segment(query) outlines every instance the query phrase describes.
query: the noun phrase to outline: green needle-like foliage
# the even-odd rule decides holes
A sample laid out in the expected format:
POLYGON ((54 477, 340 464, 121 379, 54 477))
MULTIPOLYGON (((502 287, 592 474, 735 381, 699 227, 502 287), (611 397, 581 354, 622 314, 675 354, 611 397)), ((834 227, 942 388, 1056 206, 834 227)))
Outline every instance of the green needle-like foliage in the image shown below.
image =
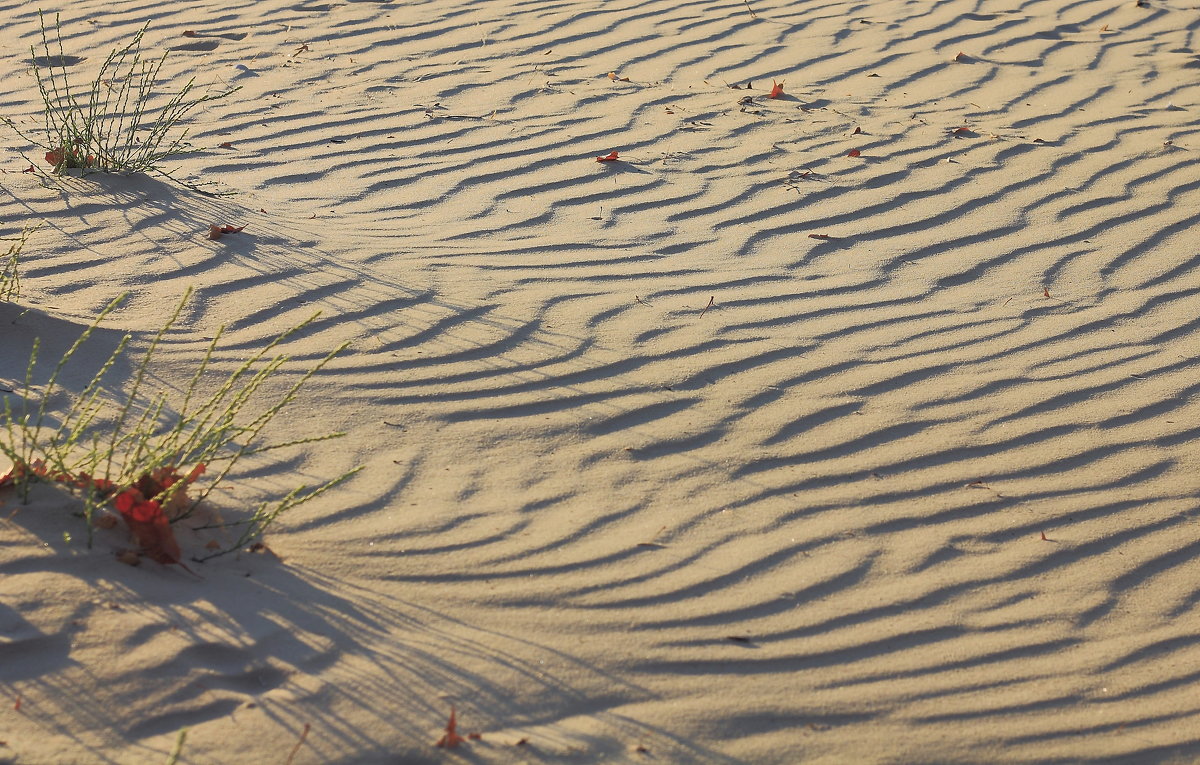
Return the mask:
POLYGON ((193 151, 180 121, 198 105, 228 96, 239 88, 197 94, 194 77, 170 96, 158 93, 159 75, 167 54, 154 58, 144 57, 141 46, 148 24, 139 29, 128 44, 109 53, 89 85, 72 84, 67 71, 68 58, 64 48, 58 14, 55 16, 53 45, 44 14, 40 13, 43 56, 32 47, 34 70, 43 105, 42 128, 27 132, 7 117, 3 120, 18 134, 46 151, 46 158, 58 172, 71 167, 107 172, 154 173, 173 178, 161 164, 168 158, 193 151))
MULTIPOLYGON (((99 324, 124 298, 113 300, 61 358, 38 396, 33 381, 39 349, 35 341, 19 403, 15 408, 7 398, 0 416, 0 452, 16 466, 39 469, 13 471, 13 481, 24 500, 28 498, 29 482, 45 478, 66 483, 83 491, 88 522, 97 508, 143 478, 165 470, 184 475, 199 465, 204 472, 190 503, 171 513, 171 523, 187 519, 244 457, 277 449, 342 437, 340 432, 276 443, 261 440, 261 432, 296 397, 303 385, 347 345, 340 345, 302 375, 281 396, 262 402, 262 388, 288 361, 287 355, 270 355, 281 343, 316 320, 317 314, 286 331, 238 366, 207 396, 200 394, 222 331, 216 333, 177 404, 165 391, 146 398, 142 393, 161 342, 173 326, 191 295, 190 288, 171 316, 147 346, 119 405, 103 399, 102 383, 131 341, 127 334, 97 372, 63 412, 52 408, 61 372, 99 324), (93 490, 99 480, 113 487, 107 494, 93 490)), ((206 556, 212 557, 238 548, 261 535, 282 513, 321 494, 357 473, 357 468, 315 488, 301 485, 276 502, 264 503, 247 519, 216 525, 241 527, 236 543, 206 556)), ((171 506, 175 492, 188 490, 190 481, 180 481, 155 498, 164 507, 171 506)))
POLYGON ((19 269, 21 253, 30 233, 30 230, 24 230, 18 236, 11 238, 0 238, 0 241, 12 242, 5 253, 0 253, 0 302, 14 302, 20 297, 20 284, 19 269))

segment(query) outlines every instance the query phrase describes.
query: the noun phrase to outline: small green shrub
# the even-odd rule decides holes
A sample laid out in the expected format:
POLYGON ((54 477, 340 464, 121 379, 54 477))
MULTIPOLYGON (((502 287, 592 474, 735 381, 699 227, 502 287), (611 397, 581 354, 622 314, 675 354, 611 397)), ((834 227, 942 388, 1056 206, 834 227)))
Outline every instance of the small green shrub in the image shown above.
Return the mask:
POLYGON ((55 14, 54 33, 56 46, 52 46, 44 12, 40 14, 43 56, 31 45, 36 79, 43 104, 42 127, 34 132, 24 130, 8 117, 3 120, 22 137, 45 150, 45 159, 58 172, 71 167, 107 172, 154 173, 174 179, 161 163, 170 157, 195 151, 187 141, 187 129, 180 129, 181 120, 198 105, 226 97, 239 88, 196 94, 194 77, 172 95, 159 95, 157 88, 159 74, 167 55, 146 59, 140 47, 149 23, 140 28, 127 45, 109 52, 89 86, 73 86, 67 71, 68 58, 64 49, 59 18, 55 14))
POLYGON ((21 254, 31 232, 24 229, 18 236, 9 238, 0 238, 0 241, 12 242, 7 251, 0 255, 0 302, 14 302, 20 297, 20 285, 19 268, 21 254))
MULTIPOLYGON (((169 526, 190 517, 243 457, 283 448, 342 437, 342 432, 279 443, 264 443, 259 434, 296 396, 303 385, 347 345, 339 346, 301 376, 282 396, 264 403, 258 394, 266 382, 289 360, 285 355, 268 356, 283 341, 315 320, 316 315, 280 335, 234 370, 205 398, 200 393, 222 330, 214 337, 180 400, 173 403, 166 392, 143 398, 142 390, 157 350, 191 295, 190 289, 142 355, 122 404, 112 406, 101 397, 104 378, 125 351, 131 337, 127 334, 87 385, 62 412, 52 406, 61 372, 103 319, 124 297, 113 301, 66 352, 38 396, 33 381, 39 346, 35 341, 19 403, 15 408, 6 398, 0 418, 0 451, 14 466, 0 484, 12 483, 25 501, 32 481, 51 481, 81 493, 90 535, 94 512, 105 504, 117 510, 147 555, 163 563, 180 563, 180 552, 169 526)), ((278 501, 261 503, 248 518, 202 526, 238 530, 236 542, 194 558, 201 561, 238 549, 260 536, 282 513, 324 493, 356 473, 357 467, 315 488, 301 485, 278 501)))

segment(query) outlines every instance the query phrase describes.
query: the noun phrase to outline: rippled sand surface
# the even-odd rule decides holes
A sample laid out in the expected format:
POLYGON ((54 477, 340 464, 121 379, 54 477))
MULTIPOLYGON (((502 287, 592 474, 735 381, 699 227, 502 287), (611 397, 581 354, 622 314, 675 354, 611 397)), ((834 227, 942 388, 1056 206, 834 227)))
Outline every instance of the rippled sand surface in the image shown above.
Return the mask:
MULTIPOLYGON (((364 464, 356 478, 284 518, 266 540, 276 555, 233 555, 193 569, 121 565, 103 542, 87 551, 65 501, 45 493, 27 508, 0 496, 0 762, 161 764, 186 727, 181 763, 610 762, 1191 762, 1200 752, 1200 579, 1200 328, 1199 7, 1179 0, 562 1, 76 2, 62 7, 67 70, 82 79, 148 19, 147 48, 167 50, 166 84, 242 88, 195 113, 190 138, 203 151, 172 166, 230 195, 210 198, 148 177, 45 178, 20 171, 41 155, 9 132, 0 142, 0 235, 40 224, 26 250, 20 306, 0 305, 0 388, 19 386, 34 336, 53 358, 119 293, 130 292, 65 379, 77 390, 125 331, 143 348, 189 285, 198 292, 161 348, 156 387, 184 387, 218 327, 228 325, 213 367, 223 372, 318 309, 322 318, 288 342, 282 386, 343 341, 351 346, 315 378, 274 431, 281 440, 346 430, 348 437, 264 457, 233 478, 218 501, 230 512, 364 464), (453 704, 461 731, 482 734, 453 751, 434 747, 453 704), (247 227, 216 242, 204 238, 211 224, 247 227)), ((33 5, 0 3, 0 111, 29 127, 38 110, 28 47, 40 39, 33 5)), ((137 359, 130 350, 105 395, 119 396, 137 359)))

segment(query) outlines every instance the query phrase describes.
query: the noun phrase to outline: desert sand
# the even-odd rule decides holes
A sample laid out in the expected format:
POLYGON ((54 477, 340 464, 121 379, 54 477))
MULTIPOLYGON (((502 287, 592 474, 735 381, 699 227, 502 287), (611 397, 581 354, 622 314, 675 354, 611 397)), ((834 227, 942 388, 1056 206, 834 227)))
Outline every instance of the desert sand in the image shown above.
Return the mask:
MULTIPOLYGON (((343 341, 350 343, 272 427, 278 440, 345 431, 344 439, 256 456, 213 499, 232 518, 255 503, 363 466, 355 478, 285 516, 265 536, 268 548, 181 567, 118 562, 119 528, 87 547, 69 498, 41 491, 28 506, 0 493, 0 763, 163 763, 186 728, 180 763, 660 762, 669 763, 1195 762, 1200 756, 1200 398, 1200 271, 1195 237, 1200 216, 1200 6, 1180 0, 538 1, 533 2, 244 0, 174 3, 80 0, 59 7, 70 73, 86 82, 105 55, 150 20, 146 49, 168 51, 163 87, 242 88, 188 119, 197 153, 169 163, 186 180, 216 184, 217 198, 148 176, 45 177, 41 151, 6 131, 0 146, 0 236, 38 225, 25 250, 20 301, 0 306, 0 388, 18 389, 35 336, 53 361, 116 295, 129 293, 63 377, 77 391, 127 331, 134 339, 104 394, 118 399, 137 356, 190 285, 197 293, 160 351, 152 386, 180 390, 221 325, 220 373, 317 310, 317 323, 286 342, 282 387, 343 341), (438 749, 452 706, 465 744, 438 749), (243 232, 209 241, 209 225, 246 226, 243 232)), ((36 4, 12 0, 0 6, 0 102, 3 114, 31 126, 40 108, 28 50, 39 38, 36 4)))

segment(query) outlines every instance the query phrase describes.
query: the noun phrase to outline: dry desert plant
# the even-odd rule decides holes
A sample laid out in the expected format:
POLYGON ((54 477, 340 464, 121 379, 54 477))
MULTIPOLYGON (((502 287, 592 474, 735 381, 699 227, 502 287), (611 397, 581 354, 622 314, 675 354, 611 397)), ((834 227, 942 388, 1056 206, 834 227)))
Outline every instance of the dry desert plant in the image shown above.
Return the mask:
POLYGON ((0 241, 11 242, 6 252, 0 254, 0 302, 14 302, 20 297, 20 283, 19 270, 21 254, 31 232, 27 228, 15 237, 5 238, 0 238, 0 241))
POLYGON ((59 172, 71 168, 107 172, 154 173, 193 187, 175 178, 161 164, 170 157, 193 152, 180 121, 200 104, 229 96, 239 88, 210 92, 197 93, 194 77, 173 93, 159 93, 159 75, 168 54, 155 58, 144 57, 141 45, 149 23, 140 28, 126 45, 108 53, 90 84, 73 84, 67 70, 69 59, 64 48, 59 18, 55 15, 53 45, 44 14, 40 12, 42 56, 32 47, 34 70, 42 102, 42 126, 34 130, 23 129, 12 119, 4 118, 4 122, 22 137, 45 150, 45 160, 59 172))
MULTIPOLYGON (((294 399, 304 384, 346 346, 340 345, 309 369, 280 396, 264 399, 264 386, 289 360, 284 354, 270 355, 279 344, 317 319, 316 315, 278 336, 213 387, 207 373, 222 332, 216 333, 178 402, 163 392, 148 397, 141 395, 158 348, 192 294, 190 289, 144 351, 121 403, 111 404, 102 397, 102 383, 130 344, 127 334, 86 386, 63 410, 53 405, 61 372, 103 319, 123 300, 112 301, 58 362, 39 393, 32 382, 39 349, 36 341, 16 407, 6 398, 0 417, 0 451, 14 466, 0 481, 0 486, 13 485, 25 501, 32 482, 45 481, 64 486, 81 494, 90 537, 94 513, 104 505, 116 509, 147 556, 162 563, 179 563, 182 555, 171 528, 174 524, 189 518, 242 458, 278 449, 337 438, 345 434, 334 433, 277 443, 261 440, 262 430, 294 399)), ((194 558, 202 561, 240 548, 259 537, 284 512, 318 496, 357 473, 357 467, 317 487, 299 486, 277 501, 261 503, 247 518, 202 526, 237 530, 236 541, 194 558)))

